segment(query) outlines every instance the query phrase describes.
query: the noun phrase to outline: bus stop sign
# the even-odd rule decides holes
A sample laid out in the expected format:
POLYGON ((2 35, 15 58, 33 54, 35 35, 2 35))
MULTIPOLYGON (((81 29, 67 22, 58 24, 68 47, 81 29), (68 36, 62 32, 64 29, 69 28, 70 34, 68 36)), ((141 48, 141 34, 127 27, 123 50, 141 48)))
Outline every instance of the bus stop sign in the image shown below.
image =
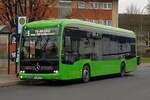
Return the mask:
POLYGON ((17 25, 18 27, 17 28, 18 32, 16 33, 20 34, 23 27, 26 23, 26 18, 27 20, 26 16, 21 16, 17 18, 17 25))

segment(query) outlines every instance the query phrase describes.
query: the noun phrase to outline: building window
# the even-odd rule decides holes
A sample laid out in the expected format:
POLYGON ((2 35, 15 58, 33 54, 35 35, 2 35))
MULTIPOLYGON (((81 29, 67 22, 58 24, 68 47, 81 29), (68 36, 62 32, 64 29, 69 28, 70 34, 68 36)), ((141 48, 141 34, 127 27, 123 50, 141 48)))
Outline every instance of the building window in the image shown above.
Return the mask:
POLYGON ((59 7, 62 8, 71 8, 72 1, 70 0, 60 0, 59 3, 59 7))
POLYGON ((105 9, 111 10, 112 8, 112 3, 103 3, 103 4, 102 8, 105 9))
POLYGON ((95 20, 93 19, 89 19, 89 22, 95 23, 95 20))
POLYGON ((108 26, 112 26, 112 20, 100 20, 101 24, 108 25, 108 26))
POLYGON ((103 24, 103 20, 100 19, 99 22, 99 24, 103 24))
POLYGON ((83 1, 78 1, 78 8, 86 8, 86 3, 83 1))
POLYGON ((96 20, 96 23, 99 24, 99 20, 96 20))
POLYGON ((85 21, 92 22, 90 21, 92 20, 88 19, 85 21))
POLYGON ((87 19, 84 21, 86 21, 99 24, 99 21, 97 20, 91 19, 87 19))
POLYGON ((89 2, 89 5, 91 9, 97 9, 98 7, 98 2, 89 2))
POLYGON ((105 25, 112 26, 112 20, 101 20, 100 18, 99 23, 105 25))

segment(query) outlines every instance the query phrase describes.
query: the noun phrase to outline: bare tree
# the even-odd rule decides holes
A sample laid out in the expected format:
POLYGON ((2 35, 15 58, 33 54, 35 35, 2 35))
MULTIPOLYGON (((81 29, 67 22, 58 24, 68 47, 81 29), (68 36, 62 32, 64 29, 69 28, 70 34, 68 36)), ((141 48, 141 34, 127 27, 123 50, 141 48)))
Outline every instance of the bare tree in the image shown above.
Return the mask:
POLYGON ((137 5, 132 4, 130 5, 126 8, 126 13, 129 14, 140 14, 140 10, 137 6, 137 5))
POLYGON ((150 13, 150 0, 149 0, 147 5, 147 9, 149 15, 150 13))
POLYGON ((18 15, 21 16, 27 16, 29 21, 37 20, 45 18, 45 16, 47 12, 48 11, 52 10, 53 7, 56 6, 56 1, 58 0, 0 0, 1 6, 2 6, 2 10, 0 15, 0 19, 1 23, 2 23, 8 26, 10 30, 10 31, 14 31, 16 26, 16 22, 15 22, 17 15, 17 6, 18 4, 18 10, 19 14, 18 15))

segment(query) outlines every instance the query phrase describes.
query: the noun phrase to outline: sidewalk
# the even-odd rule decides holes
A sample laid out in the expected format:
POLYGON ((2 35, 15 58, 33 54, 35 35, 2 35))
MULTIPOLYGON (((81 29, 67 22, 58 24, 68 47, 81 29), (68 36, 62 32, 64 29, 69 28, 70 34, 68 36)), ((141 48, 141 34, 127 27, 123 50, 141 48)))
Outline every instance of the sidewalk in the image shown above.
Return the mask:
POLYGON ((11 64, 11 68, 10 66, 11 69, 9 69, 13 71, 9 73, 12 73, 8 75, 8 60, 6 59, 0 59, 0 87, 4 87, 11 86, 19 84, 20 81, 16 76, 14 68, 11 64))
POLYGON ((18 84, 20 80, 15 76, 17 75, 12 75, 0 74, 0 87, 4 87, 11 86, 18 84))
POLYGON ((141 63, 140 66, 145 67, 150 67, 150 63, 141 63))

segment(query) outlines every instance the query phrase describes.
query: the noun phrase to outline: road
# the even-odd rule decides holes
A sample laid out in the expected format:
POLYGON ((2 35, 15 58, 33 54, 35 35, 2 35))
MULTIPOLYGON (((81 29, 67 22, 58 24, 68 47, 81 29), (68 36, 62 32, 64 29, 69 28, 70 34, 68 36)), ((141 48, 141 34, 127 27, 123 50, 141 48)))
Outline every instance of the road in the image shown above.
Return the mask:
POLYGON ((85 84, 78 82, 66 82, 61 84, 60 86, 57 81, 57 85, 53 84, 56 82, 48 83, 50 82, 33 82, 33 84, 23 84, 15 86, 7 87, 1 87, 0 90, 0 100, 150 100, 150 67, 140 67, 136 72, 132 73, 127 76, 123 78, 117 77, 116 75, 114 76, 101 77, 97 78, 90 82, 85 84))

